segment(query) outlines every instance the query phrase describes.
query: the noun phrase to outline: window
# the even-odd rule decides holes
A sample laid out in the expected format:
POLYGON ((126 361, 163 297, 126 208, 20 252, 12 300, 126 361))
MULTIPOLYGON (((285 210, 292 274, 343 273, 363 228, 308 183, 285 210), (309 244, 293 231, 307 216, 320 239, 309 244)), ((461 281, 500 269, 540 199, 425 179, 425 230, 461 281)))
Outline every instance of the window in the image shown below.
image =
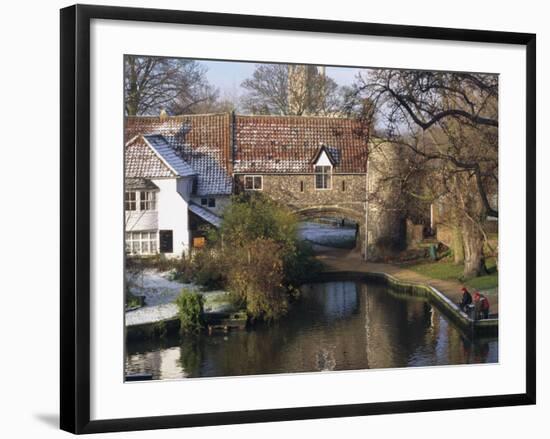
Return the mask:
POLYGON ((152 254, 157 253, 157 233, 154 231, 142 231, 140 232, 126 232, 126 252, 133 255, 141 255, 152 254))
POLYGON ((144 211, 145 210, 156 210, 156 193, 151 191, 141 191, 140 194, 140 210, 144 211))
POLYGON ((208 202, 208 199, 206 198, 201 198, 201 204, 202 206, 206 206, 208 202))
POLYGON ((208 201, 208 207, 216 207, 216 199, 214 198, 209 198, 208 201))
POLYGON ((315 185, 316 189, 331 189, 331 176, 332 166, 315 166, 314 170, 315 172, 315 185))
POLYGON ((128 211, 134 211, 137 209, 137 205, 136 198, 137 200, 136 194, 137 196, 136 192, 125 192, 125 210, 128 211))
POLYGON ((125 211, 135 211, 139 210, 143 211, 148 210, 156 210, 156 191, 126 191, 125 194, 125 211))
POLYGON ((261 176, 245 176, 244 179, 244 184, 245 190, 262 190, 263 186, 263 177, 261 176))
POLYGON ((342 180, 342 191, 344 192, 346 189, 346 184, 345 180, 342 180))
POLYGON ((304 181, 300 181, 300 192, 304 192, 304 181))

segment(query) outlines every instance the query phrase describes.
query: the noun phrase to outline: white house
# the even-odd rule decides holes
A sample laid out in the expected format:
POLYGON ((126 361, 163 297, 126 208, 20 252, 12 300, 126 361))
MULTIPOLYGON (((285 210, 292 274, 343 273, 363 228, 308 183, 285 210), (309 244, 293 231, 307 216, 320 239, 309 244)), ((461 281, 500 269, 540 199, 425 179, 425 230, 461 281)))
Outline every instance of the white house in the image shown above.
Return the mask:
MULTIPOLYGON (((173 145, 161 134, 138 134, 128 141, 125 147, 125 229, 126 253, 134 255, 164 254, 169 257, 180 256, 187 251, 192 243, 193 233, 190 216, 194 215, 202 221, 218 227, 221 219, 212 210, 216 208, 216 195, 212 194, 207 175, 202 175, 177 153, 173 145)), ((205 167, 200 160, 195 163, 200 169, 205 167)))

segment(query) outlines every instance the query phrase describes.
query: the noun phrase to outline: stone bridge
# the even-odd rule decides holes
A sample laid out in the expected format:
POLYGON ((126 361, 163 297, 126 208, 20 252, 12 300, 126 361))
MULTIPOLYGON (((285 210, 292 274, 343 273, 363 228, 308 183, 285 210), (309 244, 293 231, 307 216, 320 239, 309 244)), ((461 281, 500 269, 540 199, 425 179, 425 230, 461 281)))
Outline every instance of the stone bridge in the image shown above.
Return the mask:
POLYGON ((343 207, 336 205, 317 205, 293 210, 300 220, 316 219, 317 218, 330 217, 343 218, 355 222, 358 227, 358 232, 356 242, 356 249, 360 251, 361 255, 365 256, 365 247, 366 243, 365 236, 365 225, 366 219, 364 211, 343 207))

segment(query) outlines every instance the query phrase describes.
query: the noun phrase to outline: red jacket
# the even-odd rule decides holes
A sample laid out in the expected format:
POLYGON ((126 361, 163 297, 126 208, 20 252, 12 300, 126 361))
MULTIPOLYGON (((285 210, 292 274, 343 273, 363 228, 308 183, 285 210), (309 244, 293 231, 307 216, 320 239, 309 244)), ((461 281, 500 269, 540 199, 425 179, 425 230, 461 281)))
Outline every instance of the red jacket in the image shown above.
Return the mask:
POLYGON ((488 310, 490 306, 490 304, 487 298, 488 297, 486 297, 482 295, 480 299, 481 303, 480 304, 482 310, 488 310))

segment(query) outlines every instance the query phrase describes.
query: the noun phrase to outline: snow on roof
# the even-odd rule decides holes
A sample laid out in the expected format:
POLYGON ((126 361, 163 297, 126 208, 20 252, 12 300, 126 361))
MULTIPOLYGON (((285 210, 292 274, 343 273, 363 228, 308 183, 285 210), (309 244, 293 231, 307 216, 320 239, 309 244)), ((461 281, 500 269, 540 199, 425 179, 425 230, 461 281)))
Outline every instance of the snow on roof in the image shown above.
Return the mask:
POLYGON ((162 135, 145 135, 144 137, 146 141, 161 157, 169 166, 174 171, 177 176, 186 177, 196 175, 197 173, 188 163, 179 156, 176 153, 172 147, 162 135))
POLYGON ((234 173, 263 172, 298 173, 311 172, 311 163, 324 151, 332 162, 336 173, 362 173, 366 171, 366 159, 368 154, 366 130, 359 120, 338 118, 299 116, 253 116, 237 115, 235 119, 234 173))
POLYGON ((197 195, 224 195, 231 194, 233 185, 231 164, 230 135, 230 114, 211 114, 209 115, 197 115, 171 116, 162 118, 145 116, 134 116, 126 118, 125 138, 129 139, 139 134, 150 135, 162 135, 175 153, 191 166, 197 175, 197 195))
POLYGON ((142 136, 136 136, 126 144, 125 151, 125 176, 127 179, 136 178, 166 178, 175 177, 175 173, 159 156, 154 150, 145 140, 142 136))
POLYGON ((204 220, 218 228, 221 226, 221 218, 211 212, 192 202, 189 202, 189 210, 204 220))

